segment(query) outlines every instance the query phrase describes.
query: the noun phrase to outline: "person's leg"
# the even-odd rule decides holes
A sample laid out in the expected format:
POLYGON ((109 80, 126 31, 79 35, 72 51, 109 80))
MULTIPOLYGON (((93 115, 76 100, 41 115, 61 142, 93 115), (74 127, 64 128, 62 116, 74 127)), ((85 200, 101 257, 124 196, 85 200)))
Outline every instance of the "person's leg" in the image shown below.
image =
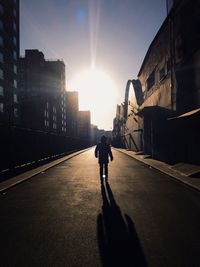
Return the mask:
POLYGON ((108 164, 106 162, 104 165, 105 173, 105 177, 107 181, 108 179, 108 164))
POLYGON ((99 164, 100 168, 100 178, 102 181, 103 177, 103 164, 101 163, 99 164))

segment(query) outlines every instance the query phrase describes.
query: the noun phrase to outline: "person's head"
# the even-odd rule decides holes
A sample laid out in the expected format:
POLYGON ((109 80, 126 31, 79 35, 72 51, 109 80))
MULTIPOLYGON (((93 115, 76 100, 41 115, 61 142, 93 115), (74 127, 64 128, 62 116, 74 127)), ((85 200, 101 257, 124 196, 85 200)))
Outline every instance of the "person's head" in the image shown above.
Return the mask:
POLYGON ((103 135, 101 138, 101 143, 106 143, 107 138, 105 138, 107 137, 103 135))

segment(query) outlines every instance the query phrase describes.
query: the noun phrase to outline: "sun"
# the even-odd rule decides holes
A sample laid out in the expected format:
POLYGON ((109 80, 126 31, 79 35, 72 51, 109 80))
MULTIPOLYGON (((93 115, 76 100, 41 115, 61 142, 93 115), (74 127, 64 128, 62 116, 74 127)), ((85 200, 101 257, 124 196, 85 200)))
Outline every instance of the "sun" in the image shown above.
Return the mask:
POLYGON ((79 92, 79 110, 91 110, 91 122, 101 128, 109 130, 112 126, 112 121, 115 116, 116 106, 116 87, 113 81, 108 74, 100 70, 94 69, 89 69, 91 70, 86 70, 78 74, 74 77, 70 83, 69 90, 75 90, 79 92))

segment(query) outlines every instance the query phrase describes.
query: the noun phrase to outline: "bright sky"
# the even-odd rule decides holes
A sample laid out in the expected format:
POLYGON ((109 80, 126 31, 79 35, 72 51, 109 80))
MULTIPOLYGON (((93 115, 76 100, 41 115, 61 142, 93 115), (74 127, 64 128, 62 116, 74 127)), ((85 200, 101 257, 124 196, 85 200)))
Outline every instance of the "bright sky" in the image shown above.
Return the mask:
POLYGON ((102 128, 109 130, 113 127, 113 118, 115 117, 116 105, 124 101, 125 88, 127 80, 136 78, 145 55, 150 44, 166 16, 166 0, 59 0, 21 0, 21 15, 20 19, 21 27, 21 55, 24 55, 24 49, 38 49, 44 53, 46 59, 63 59, 66 65, 66 76, 67 90, 76 90, 80 92, 79 100, 80 104, 80 109, 91 109, 92 122, 102 128))

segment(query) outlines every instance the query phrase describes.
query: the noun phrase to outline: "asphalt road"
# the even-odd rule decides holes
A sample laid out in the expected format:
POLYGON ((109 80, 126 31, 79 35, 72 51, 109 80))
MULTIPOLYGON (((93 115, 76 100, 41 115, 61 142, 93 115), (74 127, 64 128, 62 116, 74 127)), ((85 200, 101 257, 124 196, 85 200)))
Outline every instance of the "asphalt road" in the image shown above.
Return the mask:
POLYGON ((15 187, 0 196, 0 266, 46 266, 65 266, 69 267, 80 266, 88 267, 105 266, 119 266, 184 267, 200 267, 200 194, 188 188, 155 170, 148 167, 122 153, 114 151, 114 161, 109 164, 109 182, 101 185, 99 177, 99 171, 97 161, 94 157, 94 149, 91 149, 15 187))

